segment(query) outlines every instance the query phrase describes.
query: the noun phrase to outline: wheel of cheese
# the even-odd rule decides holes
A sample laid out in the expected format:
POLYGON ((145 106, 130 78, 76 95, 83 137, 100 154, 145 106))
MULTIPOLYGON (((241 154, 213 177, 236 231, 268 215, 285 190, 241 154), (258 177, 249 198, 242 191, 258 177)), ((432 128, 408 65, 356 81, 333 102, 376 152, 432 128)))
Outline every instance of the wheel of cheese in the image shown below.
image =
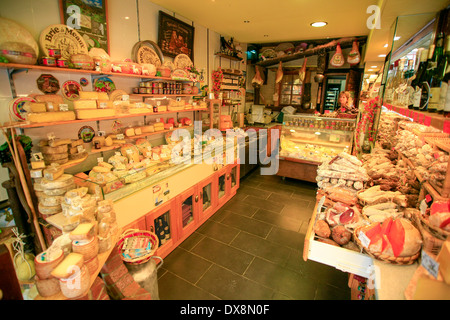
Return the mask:
POLYGON ((88 261, 97 256, 98 252, 98 240, 96 236, 95 236, 88 240, 74 240, 72 243, 72 248, 73 252, 78 253, 83 255, 85 263, 87 261, 88 261))
POLYGON ((35 277, 35 281, 36 287, 40 296, 45 297, 49 297, 57 294, 61 292, 60 285, 60 281, 58 278, 40 279, 37 274, 35 277))
POLYGON ((43 206, 47 207, 56 206, 61 206, 61 202, 64 201, 64 197, 60 196, 48 196, 44 194, 40 195, 41 196, 36 195, 40 204, 43 206))
POLYGON ((74 183, 74 179, 73 175, 68 174, 64 174, 55 180, 48 180, 44 178, 42 179, 41 184, 44 190, 53 189, 60 189, 68 186, 73 184, 74 183))
POLYGON ((20 42, 25 44, 33 48, 34 53, 35 57, 39 55, 39 48, 37 43, 33 36, 27 29, 16 22, 12 20, 6 18, 0 17, 0 43, 11 41, 15 42, 20 38, 20 42))
POLYGON ((68 151, 68 145, 66 144, 64 145, 62 145, 54 147, 48 146, 44 146, 40 147, 40 151, 44 154, 54 154, 67 153, 68 151))
POLYGON ((74 183, 72 183, 68 185, 68 186, 60 188, 50 189, 44 189, 39 183, 41 190, 37 190, 42 192, 46 195, 53 196, 63 195, 68 191, 77 187, 76 186, 74 183))
POLYGON ((94 257, 87 261, 85 261, 85 264, 88 270, 91 275, 97 272, 97 271, 99 264, 98 256, 96 254, 94 257))
POLYGON ((60 288, 63 295, 68 298, 76 298, 82 295, 89 289, 90 283, 90 275, 87 268, 84 264, 79 271, 70 277, 66 278, 59 279, 60 288))
POLYGON ((88 48, 86 43, 84 39, 75 29, 71 28, 66 25, 62 24, 54 24, 50 25, 42 31, 40 35, 39 42, 41 49, 45 56, 49 56, 48 49, 59 48, 63 59, 69 60, 72 55, 77 54, 88 54, 88 48))
POLYGON ((43 153, 44 160, 46 161, 50 161, 59 160, 67 159, 68 157, 69 156, 67 152, 65 153, 55 153, 49 154, 43 153))
POLYGON ((60 204, 55 206, 43 206, 42 203, 39 203, 38 205, 38 209, 41 214, 46 215, 54 215, 59 213, 62 212, 62 208, 60 204))
POLYGON ((41 253, 35 257, 35 267, 36 275, 42 280, 53 278, 51 273, 56 267, 60 263, 64 260, 64 251, 59 249, 52 253, 48 250, 41 253))

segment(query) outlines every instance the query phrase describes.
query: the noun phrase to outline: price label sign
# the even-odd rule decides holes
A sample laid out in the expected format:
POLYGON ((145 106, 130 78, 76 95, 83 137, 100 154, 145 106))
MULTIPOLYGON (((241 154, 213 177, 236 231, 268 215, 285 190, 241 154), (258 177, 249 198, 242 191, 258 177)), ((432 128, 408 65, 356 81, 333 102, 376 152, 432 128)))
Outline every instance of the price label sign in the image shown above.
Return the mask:
POLYGON ((364 232, 360 231, 358 237, 359 241, 360 240, 362 245, 366 248, 368 248, 370 244, 371 241, 370 240, 365 234, 364 232))
POLYGON ((422 251, 422 256, 421 264, 433 277, 437 279, 439 271, 439 263, 437 262, 423 250, 422 251))

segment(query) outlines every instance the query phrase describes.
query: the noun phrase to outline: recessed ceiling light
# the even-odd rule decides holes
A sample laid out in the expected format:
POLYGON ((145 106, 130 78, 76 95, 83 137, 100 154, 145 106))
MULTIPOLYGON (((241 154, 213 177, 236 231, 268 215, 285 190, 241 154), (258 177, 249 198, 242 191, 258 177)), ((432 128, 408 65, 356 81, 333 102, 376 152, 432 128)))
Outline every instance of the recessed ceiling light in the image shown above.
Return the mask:
POLYGON ((371 68, 377 68, 377 66, 371 66, 371 68))
POLYGON ((244 20, 244 23, 250 23, 250 21, 248 20, 244 20))
POLYGON ((368 69, 369 73, 371 71, 375 71, 372 69, 368 69))
POLYGON ((321 21, 317 22, 311 23, 311 26, 314 27, 323 27, 327 25, 328 23, 326 22, 321 21))
POLYGON ((269 35, 265 34, 264 37, 269 37, 269 35))
POLYGON ((400 36, 396 36, 395 38, 394 36, 394 41, 396 41, 400 39, 402 37, 400 36))
POLYGON ((387 42, 384 46, 386 49, 388 46, 387 42))
POLYGON ((380 54, 382 55, 378 55, 378 57, 386 57, 386 54, 380 54))
POLYGON ((131 18, 127 16, 123 18, 126 20, 129 20, 131 18))

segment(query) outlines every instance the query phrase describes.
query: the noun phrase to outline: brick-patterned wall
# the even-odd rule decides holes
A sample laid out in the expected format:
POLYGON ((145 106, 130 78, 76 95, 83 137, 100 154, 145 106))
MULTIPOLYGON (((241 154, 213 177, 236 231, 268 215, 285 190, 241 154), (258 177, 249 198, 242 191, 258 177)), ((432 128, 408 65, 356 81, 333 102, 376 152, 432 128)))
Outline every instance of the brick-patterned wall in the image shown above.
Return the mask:
POLYGON ((101 270, 101 275, 106 285, 106 290, 109 296, 113 300, 151 300, 150 294, 136 282, 128 271, 121 258, 119 249, 116 246, 112 251, 108 259, 103 266, 101 270))
POLYGON ((95 280, 87 294, 81 297, 76 299, 77 300, 110 300, 110 298, 106 290, 106 288, 105 284, 103 280, 100 276, 97 276, 96 280, 95 280))

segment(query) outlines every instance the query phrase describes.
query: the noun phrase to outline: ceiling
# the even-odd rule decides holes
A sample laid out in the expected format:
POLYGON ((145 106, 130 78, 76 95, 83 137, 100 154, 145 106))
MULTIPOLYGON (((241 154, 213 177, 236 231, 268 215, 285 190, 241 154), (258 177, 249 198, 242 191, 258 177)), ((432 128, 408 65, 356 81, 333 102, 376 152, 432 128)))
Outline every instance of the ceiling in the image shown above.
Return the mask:
MULTIPOLYGON (((359 36, 368 36, 368 43, 364 61, 381 66, 385 58, 378 56, 389 52, 389 48, 384 47, 389 41, 391 27, 397 16, 424 13, 435 13, 443 9, 449 4, 449 0, 347 0, 343 1, 329 0, 197 0, 193 1, 179 0, 149 0, 154 3, 194 22, 210 29, 224 36, 234 37, 235 41, 245 43, 266 43, 359 36), (374 4, 380 8, 380 28, 368 29, 368 21, 375 12, 367 9, 374 4), (329 23, 323 28, 314 28, 309 25, 317 21, 325 21, 329 23)), ((407 32, 414 34, 425 24, 422 20, 417 23, 413 23, 407 32)))

